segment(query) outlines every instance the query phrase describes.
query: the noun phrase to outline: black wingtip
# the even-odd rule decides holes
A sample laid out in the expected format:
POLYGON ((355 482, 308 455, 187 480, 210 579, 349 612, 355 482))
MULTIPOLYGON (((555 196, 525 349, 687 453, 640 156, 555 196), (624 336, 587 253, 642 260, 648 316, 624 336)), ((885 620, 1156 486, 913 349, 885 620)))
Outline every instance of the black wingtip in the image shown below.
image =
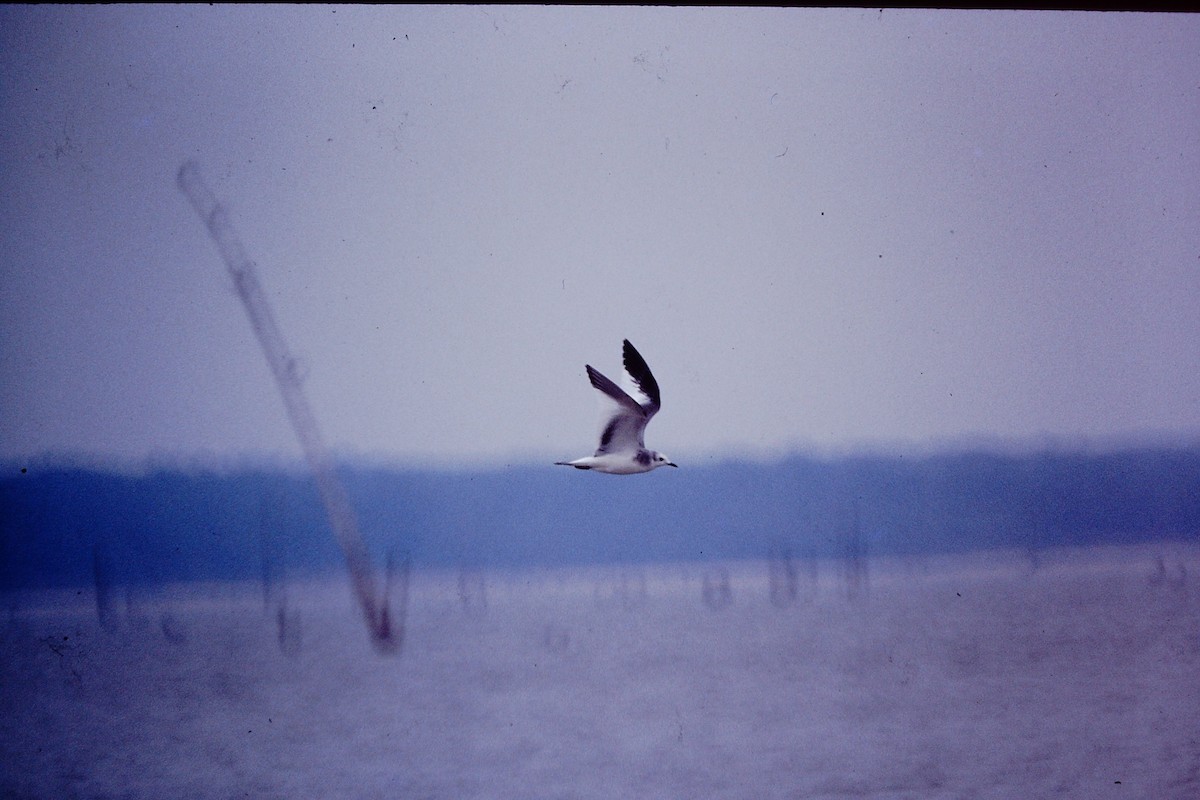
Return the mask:
POLYGON ((661 405, 660 390, 645 360, 629 340, 625 339, 623 343, 623 362, 626 371, 638 385, 641 390, 650 400, 651 404, 655 410, 661 405))
POLYGON ((623 359, 627 365, 631 360, 637 363, 646 364, 644 359, 633 344, 627 339, 623 339, 623 359))

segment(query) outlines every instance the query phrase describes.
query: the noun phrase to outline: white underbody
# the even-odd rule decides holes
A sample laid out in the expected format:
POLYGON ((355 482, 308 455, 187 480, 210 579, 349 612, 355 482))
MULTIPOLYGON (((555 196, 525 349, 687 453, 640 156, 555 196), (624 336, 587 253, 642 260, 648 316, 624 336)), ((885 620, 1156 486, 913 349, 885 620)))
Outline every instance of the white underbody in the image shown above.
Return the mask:
POLYGON ((610 474, 634 474, 648 472, 659 466, 664 466, 663 462, 652 461, 648 464, 639 463, 634 457, 634 453, 609 453, 600 455, 587 456, 566 462, 557 462, 561 465, 567 465, 582 469, 589 469, 610 474))

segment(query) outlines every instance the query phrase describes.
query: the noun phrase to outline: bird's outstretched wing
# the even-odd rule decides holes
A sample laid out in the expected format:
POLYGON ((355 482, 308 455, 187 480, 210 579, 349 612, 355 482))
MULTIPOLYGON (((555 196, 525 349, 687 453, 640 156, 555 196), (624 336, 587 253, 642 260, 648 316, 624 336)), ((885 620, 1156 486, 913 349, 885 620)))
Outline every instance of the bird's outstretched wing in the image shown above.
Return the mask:
POLYGON ((644 448, 644 429, 649 420, 661 407, 659 387, 644 359, 627 339, 623 341, 623 361, 625 370, 642 395, 647 399, 641 404, 612 381, 590 365, 585 366, 592 386, 616 402, 616 407, 605 423, 595 455, 638 450, 644 448))
POLYGON ((599 455, 636 450, 644 446, 643 433, 648 417, 644 408, 612 381, 590 365, 586 365, 587 373, 593 386, 615 402, 615 407, 605 423, 595 455, 599 455))
POLYGON ((626 338, 623 342, 623 364, 627 373, 647 399, 647 403, 641 405, 647 421, 660 409, 661 405, 660 391, 657 383, 644 359, 632 344, 626 338))

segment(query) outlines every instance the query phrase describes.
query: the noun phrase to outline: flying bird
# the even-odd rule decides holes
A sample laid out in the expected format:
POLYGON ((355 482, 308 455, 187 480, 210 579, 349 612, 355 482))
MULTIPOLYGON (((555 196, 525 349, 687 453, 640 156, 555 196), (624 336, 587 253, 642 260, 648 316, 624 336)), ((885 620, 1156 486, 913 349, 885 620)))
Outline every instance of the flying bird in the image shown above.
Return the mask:
POLYGON ((644 359, 628 340, 623 340, 623 359, 624 369, 645 399, 639 403, 611 380, 589 365, 585 365, 591 385, 616 403, 616 407, 608 418, 601 434, 598 448, 593 455, 555 464, 613 474, 633 474, 647 472, 662 466, 678 467, 666 455, 644 447, 644 428, 661 406, 659 387, 644 359))

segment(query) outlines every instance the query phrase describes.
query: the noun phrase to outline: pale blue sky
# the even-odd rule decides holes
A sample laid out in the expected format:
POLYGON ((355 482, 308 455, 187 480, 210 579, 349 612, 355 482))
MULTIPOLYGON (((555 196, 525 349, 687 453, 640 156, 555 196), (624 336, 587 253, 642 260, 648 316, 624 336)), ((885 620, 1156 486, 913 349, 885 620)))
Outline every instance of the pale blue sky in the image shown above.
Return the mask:
POLYGON ((306 387, 326 439, 338 452, 407 461, 484 465, 580 456, 592 449, 599 416, 582 365, 618 373, 622 338, 631 338, 658 375, 664 403, 646 438, 682 464, 791 450, 950 443, 980 437, 1009 442, 1100 441, 1154 435, 1194 440, 1200 432, 1200 25, 1196 16, 1063 12, 568 7, 15 6, 0 8, 0 187, 5 213, 0 220, 0 459, 72 454, 122 459, 298 455, 281 403, 217 252, 173 180, 181 162, 197 159, 257 263, 284 335, 308 371, 306 387))

